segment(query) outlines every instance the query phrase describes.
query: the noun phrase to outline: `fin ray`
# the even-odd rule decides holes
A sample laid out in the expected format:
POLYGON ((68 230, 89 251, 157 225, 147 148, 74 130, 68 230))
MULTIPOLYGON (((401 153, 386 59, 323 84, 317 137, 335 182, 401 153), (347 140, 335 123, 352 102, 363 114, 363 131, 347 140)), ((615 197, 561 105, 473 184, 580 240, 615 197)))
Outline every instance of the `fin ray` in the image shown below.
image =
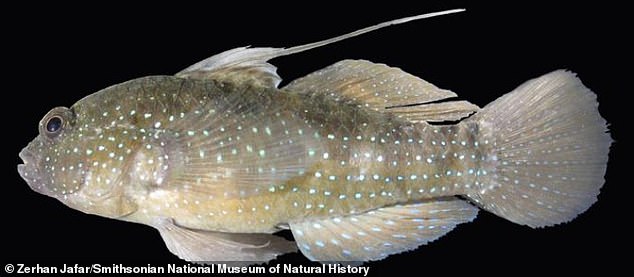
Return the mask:
POLYGON ((379 260, 389 255, 414 249, 438 238, 450 231, 458 224, 471 221, 477 214, 478 209, 467 202, 454 197, 450 197, 413 204, 401 205, 382 208, 361 214, 341 217, 311 220, 300 222, 290 223, 290 227, 300 249, 304 255, 315 261, 360 261, 379 260))
POLYGON ((513 222, 534 227, 549 226, 569 221, 589 208, 596 200, 604 181, 609 149, 612 140, 607 132, 606 121, 600 116, 597 107, 596 95, 583 85, 575 75, 567 71, 559 70, 529 81, 491 103, 465 123, 470 125, 474 122, 479 125, 481 140, 488 140, 493 147, 483 168, 490 173, 478 177, 479 185, 467 195, 488 210, 513 222))
POLYGON ((330 44, 389 26, 405 23, 411 21, 454 13, 461 12, 465 9, 453 9, 444 11, 430 13, 398 19, 382 23, 345 34, 340 36, 308 44, 287 48, 273 48, 269 47, 257 48, 239 47, 218 54, 196 63, 177 73, 177 77, 200 79, 212 79, 230 81, 250 81, 258 85, 268 87, 277 87, 281 80, 279 76, 276 72, 276 67, 269 63, 268 60, 278 57, 294 54, 330 44))
POLYGON ((403 107, 397 107, 389 110, 390 113, 406 118, 409 122, 431 122, 452 121, 456 121, 466 117, 478 111, 479 107, 467 101, 451 101, 449 102, 435 103, 403 107))
POLYGON ((430 83, 396 68, 390 67, 384 64, 378 64, 363 60, 343 60, 292 82, 283 89, 306 94, 321 94, 343 98, 349 101, 354 101, 378 111, 385 112, 386 108, 412 104, 417 104, 436 101, 456 96, 456 94, 448 90, 440 89, 430 83))
POLYGON ((172 218, 161 218, 154 221, 153 225, 160 233, 166 245, 171 252, 180 258, 191 262, 208 263, 220 262, 224 261, 229 262, 235 262, 245 265, 269 261, 282 254, 296 251, 295 243, 270 234, 255 234, 227 233, 190 229, 177 225, 172 218))
POLYGON ((323 146, 315 129, 292 111, 286 109, 272 98, 261 94, 256 97, 252 94, 233 93, 214 97, 206 107, 201 107, 201 113, 186 122, 194 122, 169 131, 165 145, 170 162, 175 168, 170 168, 170 172, 164 182, 169 186, 176 186, 180 189, 201 194, 202 198, 213 197, 237 198, 255 195, 282 184, 290 179, 304 174, 318 158, 314 153, 320 153, 323 146))
POLYGON ((340 101, 344 101, 368 107, 376 111, 401 117, 411 122, 431 122, 459 120, 479 110, 477 106, 465 101, 455 101, 424 104, 458 96, 449 90, 440 89, 432 84, 399 69, 382 64, 377 64, 363 60, 344 60, 291 82, 284 90, 307 94, 321 94, 340 101))

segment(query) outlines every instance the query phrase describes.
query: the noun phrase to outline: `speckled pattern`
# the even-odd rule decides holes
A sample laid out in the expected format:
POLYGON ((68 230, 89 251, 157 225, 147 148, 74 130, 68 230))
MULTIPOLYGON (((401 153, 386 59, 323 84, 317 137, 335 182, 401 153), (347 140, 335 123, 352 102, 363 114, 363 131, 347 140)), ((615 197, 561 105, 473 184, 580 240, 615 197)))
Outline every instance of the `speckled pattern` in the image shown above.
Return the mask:
POLYGON ((121 193, 135 199, 138 210, 130 219, 169 215, 188 227, 240 232, 272 230, 278 224, 311 216, 341 215, 360 212, 408 200, 460 194, 462 186, 471 186, 477 174, 487 174, 478 170, 478 163, 485 158, 477 145, 489 143, 475 141, 471 131, 465 125, 451 126, 434 126, 423 123, 412 123, 328 99, 281 93, 273 90, 250 91, 240 97, 235 97, 231 90, 247 90, 210 82, 162 76, 138 79, 105 90, 82 100, 71 108, 76 117, 75 122, 87 122, 64 133, 64 144, 54 144, 53 154, 45 157, 52 165, 45 165, 44 170, 51 173, 51 182, 42 183, 52 194, 62 196, 77 193, 83 185, 95 198, 112 193, 113 188, 122 187, 121 193), (246 184, 237 188, 218 188, 209 181, 235 178, 246 184), (263 111, 274 114, 272 120, 259 118, 263 111), (253 197, 231 199, 229 192, 253 197), (230 177, 217 167, 235 169, 230 177), (263 179, 268 182, 241 180, 249 177, 263 179), (71 181, 63 181, 53 176, 68 176, 71 181), (77 173, 83 176, 83 184, 77 183, 77 173), (234 113, 240 114, 241 120, 234 122, 234 113), (240 104, 249 109, 239 109, 240 104))
MULTIPOLYGON (((297 250, 296 244, 269 234, 290 227, 301 252, 314 261, 370 261, 415 248, 442 236, 459 224, 474 220, 480 207, 516 223, 538 228, 570 221, 593 205, 601 188, 611 142, 604 119, 598 114, 596 96, 570 72, 556 71, 529 81, 482 109, 465 101, 446 101, 457 95, 395 68, 360 60, 345 60, 294 81, 283 88, 277 88, 280 79, 268 59, 305 50, 357 35, 353 33, 329 40, 292 48, 236 48, 203 61, 174 76, 149 76, 114 85, 86 97, 69 108, 54 108, 39 122, 39 135, 19 154, 24 162, 17 170, 34 191, 54 197, 70 207, 88 213, 150 225, 159 230, 169 250, 188 261, 268 261, 278 255, 297 250)), ((385 23, 364 29, 359 34, 389 25, 385 23)), ((390 25, 426 17, 422 15, 390 23, 390 25)))

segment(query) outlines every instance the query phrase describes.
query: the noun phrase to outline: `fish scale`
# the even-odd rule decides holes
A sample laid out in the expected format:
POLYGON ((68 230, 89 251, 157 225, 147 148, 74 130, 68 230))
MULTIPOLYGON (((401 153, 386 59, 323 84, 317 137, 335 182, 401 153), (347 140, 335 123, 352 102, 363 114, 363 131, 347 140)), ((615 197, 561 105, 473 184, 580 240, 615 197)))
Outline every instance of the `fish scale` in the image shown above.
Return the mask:
MULTIPOLYGON (((325 103, 314 105, 317 101, 312 99, 299 106, 283 105, 288 102, 296 105, 295 96, 272 96, 277 104, 299 116, 311 126, 321 126, 320 138, 326 145, 327 150, 313 153, 319 158, 305 173, 282 184, 273 184, 274 189, 252 198, 222 201, 185 192, 163 192, 161 197, 140 206, 145 210, 155 210, 161 214, 180 219, 179 223, 192 228, 208 228, 232 232, 246 232, 252 230, 272 230, 279 224, 307 216, 328 216, 362 212, 392 204, 414 200, 460 194, 460 186, 471 185, 478 168, 477 163, 482 157, 477 150, 466 148, 467 143, 473 146, 471 132, 462 126, 436 126, 419 123, 415 126, 399 118, 386 119, 376 112, 363 110, 355 105, 341 105, 337 102, 324 99, 325 103), (355 119, 342 120, 337 114, 355 114, 355 119), (314 109, 309 113, 302 112, 310 108, 314 109), (168 204, 171 210, 163 211, 168 204), (367 118, 367 122, 358 119, 367 118), (331 126, 342 126, 335 129, 331 126)), ((159 102, 180 101, 176 98, 161 100, 164 91, 175 91, 164 84, 173 83, 180 87, 178 80, 156 82, 163 83, 159 88, 143 86, 144 97, 155 99, 159 102)), ((188 80, 188 92, 199 91, 203 93, 210 87, 201 82, 188 80)), ((212 131, 206 136, 200 132, 193 136, 193 141, 219 141, 212 138, 221 130, 212 131)), ((212 110, 222 110, 222 107, 195 106, 202 114, 212 110)), ((176 109, 173 113, 195 114, 190 106, 182 106, 186 109, 176 109)), ((166 129, 180 129, 181 119, 165 125, 166 129)), ((217 158, 217 153, 206 154, 211 165, 217 158)), ((156 110, 143 110, 143 113, 163 114, 156 110)), ((151 217, 158 215, 150 212, 144 216, 151 217)), ((138 80, 152 85, 154 81, 138 80)), ((252 107, 256 111, 262 108, 252 107)), ((145 121, 150 126, 152 121, 145 121)))
MULTIPOLYGON (((473 137, 464 125, 456 126, 414 126, 396 118, 382 132, 377 130, 377 126, 370 124, 358 129, 356 133, 333 132, 332 139, 325 139, 329 144, 328 150, 322 154, 323 158, 305 178, 286 184, 299 189, 294 193, 288 193, 286 203, 299 203, 290 211, 292 217, 316 215, 323 216, 362 212, 387 205, 414 200, 459 194, 463 191, 460 187, 472 185, 478 168, 479 160, 484 158, 477 148, 465 147, 473 145, 473 137)), ((363 125, 362 121, 348 123, 363 125)), ((328 138, 329 133, 322 136, 328 138)), ((328 111, 336 108, 331 106, 328 111)))
MULTIPOLYGON (((300 203, 296 212, 291 211, 292 217, 297 218, 316 215, 325 216, 359 213, 385 206, 408 201, 460 194, 464 191, 460 187, 473 185, 480 155, 471 154, 477 151, 468 149, 455 149, 447 144, 447 137, 442 131, 434 135, 416 136, 420 134, 411 134, 412 142, 408 143, 406 138, 402 144, 394 144, 396 139, 384 139, 385 143, 380 143, 381 139, 377 139, 373 142, 353 141, 344 153, 333 152, 314 169, 315 175, 296 182, 300 184, 296 193, 288 193, 286 203, 300 203), (437 145, 432 147, 424 147, 426 141, 430 146, 432 141, 438 141, 437 145), (348 166, 342 166, 341 161, 345 162, 348 166), (446 141, 446 147, 440 144, 446 141), (312 207, 304 209, 305 205, 312 207)), ((446 130, 454 127, 437 127, 429 126, 429 129, 446 130)), ((395 137, 404 138, 400 135, 395 137)))
POLYGON ((479 207, 518 224, 541 227, 568 222, 589 208, 596 200, 603 183, 611 139, 604 119, 598 114, 596 96, 572 73, 560 70, 529 81, 481 109, 465 100, 447 100, 458 96, 399 69, 362 60, 344 60, 293 81, 279 89, 280 78, 268 60, 314 48, 394 24, 461 11, 449 10, 386 22, 331 39, 289 48, 235 48, 205 59, 172 76, 148 76, 115 85, 83 98, 70 108, 54 107, 39 123, 39 135, 19 154, 25 164, 18 165, 18 172, 34 191, 56 198, 68 206, 87 213, 149 225, 159 231, 168 249, 180 258, 193 262, 212 263, 227 261, 249 264, 266 262, 282 254, 300 250, 307 258, 317 261, 353 262, 379 260, 392 254, 404 252, 436 240, 459 225, 475 219, 479 207), (271 233, 288 227, 296 241, 289 241, 271 233))

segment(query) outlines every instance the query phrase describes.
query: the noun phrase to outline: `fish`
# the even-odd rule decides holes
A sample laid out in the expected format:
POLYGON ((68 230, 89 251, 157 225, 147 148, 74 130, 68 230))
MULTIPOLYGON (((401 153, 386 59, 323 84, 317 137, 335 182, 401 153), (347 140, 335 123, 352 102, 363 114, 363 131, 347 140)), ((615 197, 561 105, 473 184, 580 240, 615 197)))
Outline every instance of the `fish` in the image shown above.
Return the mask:
POLYGON ((530 80, 482 108, 463 100, 452 100, 458 95, 394 67, 363 60, 344 60, 279 87, 281 78, 269 60, 319 47, 391 25, 464 11, 456 9, 389 21, 334 38, 289 48, 234 48, 206 59, 172 75, 142 77, 106 88, 77 101, 73 106, 52 108, 38 124, 39 135, 18 154, 23 162, 16 168, 30 188, 85 213, 151 226, 158 230, 168 250, 183 260, 205 263, 225 262, 262 263, 275 259, 278 255, 299 251, 310 260, 325 262, 362 262, 380 260, 397 253, 409 251, 440 238, 461 224, 473 221, 481 209, 518 224, 538 228, 569 222, 594 205, 603 186, 611 140, 606 121, 599 115, 597 97, 570 71, 558 70, 530 80), (289 229, 294 242, 275 234, 279 231, 289 229))

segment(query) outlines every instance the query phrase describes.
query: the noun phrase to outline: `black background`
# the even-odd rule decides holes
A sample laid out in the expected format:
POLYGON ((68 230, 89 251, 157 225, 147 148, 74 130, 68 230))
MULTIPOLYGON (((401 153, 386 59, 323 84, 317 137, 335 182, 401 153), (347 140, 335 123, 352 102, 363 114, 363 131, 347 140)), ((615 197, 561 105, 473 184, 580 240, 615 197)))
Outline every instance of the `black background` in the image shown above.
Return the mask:
MULTIPOLYGON (((346 8, 344 3, 298 2, 290 5, 268 2, 257 5, 235 1, 227 6, 214 6, 213 3, 113 7, 100 5, 59 7, 36 6, 6 9, 4 21, 5 68, 11 72, 3 76, 4 106, 2 208, 2 252, 4 263, 56 264, 65 263, 184 264, 166 249, 158 233, 150 227, 88 215, 68 208, 56 200, 31 191, 17 173, 18 153, 37 133, 37 122, 51 107, 71 105, 84 96, 113 84, 148 75, 172 74, 213 54, 239 46, 292 46, 331 37, 387 20, 445 9, 466 7, 468 12, 395 26, 322 48, 273 60, 284 83, 345 58, 364 59, 399 67, 440 87, 450 89, 464 99, 483 106, 529 79, 560 68, 572 70, 598 95, 600 112, 611 124, 611 133, 616 142, 612 147, 606 181, 597 203, 587 212, 568 224, 537 230, 513 224, 483 211, 473 223, 462 225, 439 240, 414 251, 391 256, 385 260, 369 263, 371 275, 389 275, 397 272, 420 276, 434 273, 504 275, 563 272, 608 272, 626 265, 631 245, 625 234, 631 214, 625 189, 632 181, 620 177, 619 164, 624 164, 625 125, 618 123, 630 118, 618 103, 626 104, 631 88, 631 59, 626 52, 625 38, 632 35, 621 6, 606 4, 581 6, 575 2, 559 6, 541 3, 472 5, 461 1, 427 1, 415 5, 390 1, 373 4, 369 1, 346 8)), ((273 263, 311 264, 300 254, 288 254, 273 263)))

